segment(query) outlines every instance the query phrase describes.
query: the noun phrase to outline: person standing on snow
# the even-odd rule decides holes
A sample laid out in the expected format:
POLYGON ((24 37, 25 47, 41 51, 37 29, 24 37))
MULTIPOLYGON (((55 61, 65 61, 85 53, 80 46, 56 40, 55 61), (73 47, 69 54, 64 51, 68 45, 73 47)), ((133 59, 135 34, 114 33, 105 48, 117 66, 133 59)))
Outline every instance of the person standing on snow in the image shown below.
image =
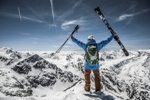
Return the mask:
POLYGON ((95 92, 101 91, 101 90, 103 87, 101 83, 100 75, 99 70, 100 65, 99 64, 99 51, 110 42, 113 38, 113 36, 111 36, 107 39, 98 43, 96 43, 96 41, 93 35, 89 35, 88 38, 88 42, 86 43, 84 43, 80 41, 73 36, 71 36, 72 41, 82 48, 84 49, 85 53, 85 61, 84 65, 85 69, 84 73, 85 83, 84 90, 88 92, 90 91, 90 75, 91 71, 93 71, 95 79, 95 92))

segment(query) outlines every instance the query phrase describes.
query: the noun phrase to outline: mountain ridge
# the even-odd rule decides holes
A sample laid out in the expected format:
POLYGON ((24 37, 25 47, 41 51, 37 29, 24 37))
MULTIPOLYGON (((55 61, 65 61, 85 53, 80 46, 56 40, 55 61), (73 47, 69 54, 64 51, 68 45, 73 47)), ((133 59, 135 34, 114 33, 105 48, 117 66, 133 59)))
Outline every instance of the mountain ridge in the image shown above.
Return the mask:
MULTIPOLYGON (((0 95, 0 96, 11 99, 7 96, 13 96, 18 98, 23 96, 25 100, 30 100, 32 97, 36 100, 40 100, 44 99, 53 100, 53 99, 60 100, 69 100, 72 96, 75 99, 85 98, 85 100, 91 100, 94 98, 85 96, 83 88, 84 83, 83 78, 84 80, 83 73, 84 69, 83 67, 84 57, 83 53, 72 52, 66 53, 68 52, 58 54, 50 58, 50 53, 33 53, 27 52, 29 53, 23 53, 16 51, 12 49, 10 50, 6 48, 3 50, 1 47, 0 52, 0 74, 2 81, 0 84, 1 91, 0 92, 5 95, 0 95), (15 60, 12 60, 12 63, 8 64, 8 62, 14 57, 15 60), (45 90, 42 92, 37 92, 43 90, 41 89, 45 90), (63 97, 58 99, 58 96, 63 97), (10 56, 14 54, 16 56, 10 56), (47 90, 49 92, 43 92, 47 90), (16 57, 19 55, 21 57, 16 57)), ((102 82, 104 87, 103 92, 105 96, 110 95, 114 99, 122 99, 120 100, 129 99, 134 99, 132 100, 141 99, 146 99, 144 100, 150 99, 150 67, 149 69, 150 61, 150 50, 140 50, 136 51, 130 51, 130 57, 125 57, 121 51, 106 51, 100 53, 100 65, 101 63, 100 69, 102 82)), ((92 92, 94 89, 93 74, 91 75, 92 85, 92 92)), ((103 97, 96 98, 100 100, 103 97)))

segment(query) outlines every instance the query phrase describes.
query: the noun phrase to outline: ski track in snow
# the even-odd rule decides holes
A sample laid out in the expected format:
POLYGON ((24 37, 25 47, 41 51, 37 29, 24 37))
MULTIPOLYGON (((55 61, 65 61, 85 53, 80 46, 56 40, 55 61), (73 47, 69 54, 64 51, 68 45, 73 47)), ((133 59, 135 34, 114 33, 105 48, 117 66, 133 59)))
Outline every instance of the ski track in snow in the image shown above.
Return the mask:
MULTIPOLYGON (((8 48, 0 48, 0 78, 1 76, 0 83, 0 100, 58 100, 123 100, 130 99, 135 100, 144 98, 148 100, 150 97, 150 67, 149 69, 150 63, 150 50, 130 51, 130 56, 126 57, 121 51, 112 51, 104 52, 100 53, 101 57, 100 60, 101 68, 100 66, 101 77, 103 85, 103 89, 101 94, 97 95, 91 94, 86 95, 86 93, 83 88, 84 86, 84 79, 82 70, 82 66, 84 59, 83 52, 79 53, 80 52, 62 52, 58 54, 51 58, 49 52, 18 52, 8 48), (38 84, 36 88, 31 88, 33 92, 32 91, 32 95, 24 97, 10 96, 5 96, 5 91, 12 94, 17 93, 16 91, 21 89, 17 87, 16 88, 12 87, 16 84, 21 84, 24 86, 24 90, 27 91, 30 86, 26 86, 25 83, 29 84, 29 80, 27 80, 27 76, 39 76, 39 80, 44 79, 54 79, 50 81, 55 82, 54 85, 44 87, 38 84), (31 71, 27 74, 20 74, 11 69, 16 65, 19 66, 23 65, 24 66, 31 66, 31 71), (37 63, 41 64, 40 67, 42 66, 44 67, 40 69, 36 69, 32 66, 39 67, 37 63), (29 58, 33 58, 30 61, 29 58), (47 75, 51 75, 48 78, 47 75), (78 80, 79 77, 82 80, 78 80), (50 74, 50 72, 54 74, 50 74)), ((91 77, 91 91, 93 92, 95 87, 94 86, 94 81, 93 83, 94 77, 92 72, 91 77)), ((24 95, 26 94, 21 94, 24 95)))

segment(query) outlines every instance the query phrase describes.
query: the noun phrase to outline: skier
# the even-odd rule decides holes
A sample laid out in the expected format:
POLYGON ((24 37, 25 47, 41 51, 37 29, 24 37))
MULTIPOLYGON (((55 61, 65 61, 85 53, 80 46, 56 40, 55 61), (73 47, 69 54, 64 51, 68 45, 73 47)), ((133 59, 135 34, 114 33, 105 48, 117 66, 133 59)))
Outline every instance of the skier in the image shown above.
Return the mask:
POLYGON ((72 35, 71 37, 72 41, 76 43, 79 46, 84 49, 85 53, 85 58, 84 56, 85 61, 84 65, 85 69, 84 73, 85 83, 84 90, 87 92, 91 91, 90 90, 90 75, 91 71, 93 71, 95 79, 95 92, 100 92, 103 87, 101 83, 100 77, 99 66, 100 68, 99 61, 99 51, 113 39, 113 36, 111 36, 106 40, 102 41, 98 43, 96 43, 96 41, 93 35, 89 35, 88 38, 88 39, 87 43, 84 43, 80 41, 77 39, 72 35))

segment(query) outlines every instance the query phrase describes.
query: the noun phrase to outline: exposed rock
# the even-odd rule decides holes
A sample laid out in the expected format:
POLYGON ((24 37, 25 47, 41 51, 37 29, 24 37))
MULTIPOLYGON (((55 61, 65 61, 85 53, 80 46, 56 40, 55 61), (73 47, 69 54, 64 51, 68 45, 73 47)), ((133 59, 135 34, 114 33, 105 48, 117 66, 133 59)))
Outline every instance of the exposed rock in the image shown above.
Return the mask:
POLYGON ((45 86, 53 86, 56 82, 56 75, 52 73, 46 73, 48 74, 43 74, 41 78, 39 78, 39 81, 40 85, 45 86))
POLYGON ((12 68, 12 69, 20 74, 28 74, 29 72, 30 70, 31 72, 31 66, 29 64, 20 62, 16 65, 14 66, 16 67, 12 68))

